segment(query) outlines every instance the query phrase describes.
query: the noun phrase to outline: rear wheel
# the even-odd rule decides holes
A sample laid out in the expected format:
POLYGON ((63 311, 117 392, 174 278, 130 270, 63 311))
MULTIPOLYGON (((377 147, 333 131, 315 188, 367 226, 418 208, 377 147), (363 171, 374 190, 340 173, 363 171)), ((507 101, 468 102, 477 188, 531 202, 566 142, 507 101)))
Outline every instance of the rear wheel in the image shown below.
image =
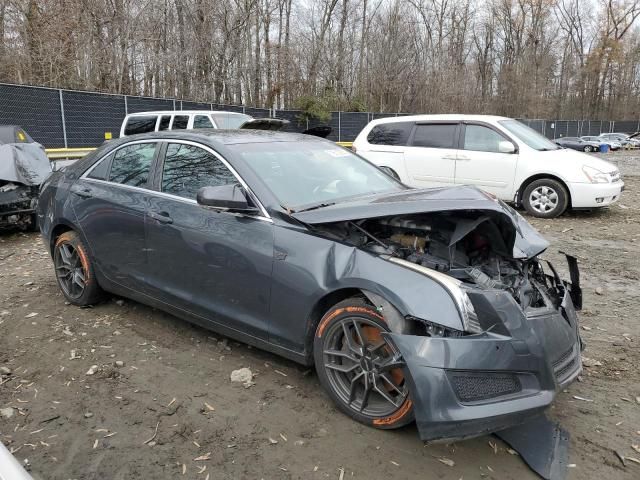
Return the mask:
POLYGON ((522 199, 522 202, 527 212, 536 217, 543 218, 553 218, 562 214, 568 206, 569 199, 568 194, 564 186, 559 182, 552 179, 544 178, 533 181, 525 188, 522 199))
POLYGON ((74 305, 84 306, 93 304, 100 300, 102 291, 97 283, 92 263, 86 249, 77 233, 73 231, 69 231, 60 235, 56 240, 54 248, 54 265, 58 284, 67 300, 74 305))
POLYGON ((314 341, 314 356, 316 369, 321 383, 340 410, 359 422, 381 429, 399 428, 413 421, 413 408, 409 395, 409 387, 402 370, 403 364, 399 352, 382 337, 381 333, 389 330, 384 318, 376 310, 362 299, 352 298, 339 303, 326 313, 318 325, 314 341))
POLYGON ((592 151, 593 150, 592 146, 586 145, 583 149, 584 152, 588 153, 592 151))

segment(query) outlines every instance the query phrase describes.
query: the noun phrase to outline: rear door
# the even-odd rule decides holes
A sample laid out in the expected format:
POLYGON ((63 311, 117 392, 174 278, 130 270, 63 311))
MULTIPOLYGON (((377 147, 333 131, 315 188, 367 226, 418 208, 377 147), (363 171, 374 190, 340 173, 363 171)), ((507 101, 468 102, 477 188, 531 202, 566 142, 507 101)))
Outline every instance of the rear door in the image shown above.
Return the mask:
POLYGON ((405 164, 405 156, 404 152, 409 144, 409 140, 415 126, 414 122, 393 121, 379 124, 373 127, 366 137, 366 142, 360 144, 356 152, 357 153, 378 166, 392 169, 398 176, 402 182, 410 185, 410 181, 405 164))
POLYGON ((456 161, 458 155, 460 127, 459 122, 417 122, 410 139, 409 146, 404 148, 405 162, 409 185, 417 187, 438 187, 454 185, 456 161))
POLYGON ((261 338, 267 338, 269 304, 273 255, 273 223, 266 215, 243 215, 202 207, 196 203, 196 194, 201 187, 242 183, 222 158, 209 148, 188 142, 171 141, 167 144, 154 181, 155 193, 151 194, 146 217, 146 242, 149 260, 148 279, 151 296, 213 322, 261 338))
POLYGON ((517 148, 514 142, 504 134, 488 124, 469 122, 464 122, 462 126, 462 147, 458 154, 456 162, 455 183, 460 184, 474 185, 504 200, 512 200, 515 192, 514 181, 518 160, 517 148), (501 153, 500 148, 500 142, 508 142, 513 147, 514 153, 501 153))
POLYGON ((80 178, 71 188, 70 200, 79 225, 99 269, 108 279, 126 287, 140 291, 144 289, 146 262, 144 217, 147 208, 150 171, 158 149, 158 142, 141 141, 123 145, 97 163, 80 178))

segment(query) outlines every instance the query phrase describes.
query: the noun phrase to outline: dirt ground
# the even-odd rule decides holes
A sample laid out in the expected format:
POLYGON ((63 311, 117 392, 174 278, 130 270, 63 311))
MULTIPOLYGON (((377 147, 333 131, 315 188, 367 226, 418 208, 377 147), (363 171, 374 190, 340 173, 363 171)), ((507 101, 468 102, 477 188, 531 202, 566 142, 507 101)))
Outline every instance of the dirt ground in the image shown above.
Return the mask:
MULTIPOLYGON (((276 356, 242 345, 131 301, 114 298, 93 308, 82 309, 66 304, 55 282, 52 264, 37 234, 13 233, 0 234, 0 366, 12 371, 0 379, 0 408, 12 407, 13 417, 0 419, 0 439, 37 479, 126 479, 134 478, 245 479, 322 479, 356 478, 531 479, 538 478, 494 436, 447 445, 422 445, 414 426, 397 431, 377 431, 355 423, 338 412, 319 386, 315 373, 276 356), (230 371, 247 366, 256 375, 251 388, 230 382, 230 371), (94 375, 85 374, 94 364, 99 368, 94 375), (441 462, 442 457, 453 461, 452 467, 441 462)), ((616 454, 640 459, 632 445, 640 445, 640 359, 638 318, 640 314, 640 175, 640 155, 610 154, 626 175, 627 189, 620 204, 603 211, 569 213, 556 220, 530 220, 553 244, 544 257, 564 266, 557 249, 571 252, 579 257, 585 294, 585 308, 580 315, 588 365, 581 379, 559 395, 550 412, 571 434, 569 479, 640 479, 640 465, 628 459, 625 467, 616 454)))

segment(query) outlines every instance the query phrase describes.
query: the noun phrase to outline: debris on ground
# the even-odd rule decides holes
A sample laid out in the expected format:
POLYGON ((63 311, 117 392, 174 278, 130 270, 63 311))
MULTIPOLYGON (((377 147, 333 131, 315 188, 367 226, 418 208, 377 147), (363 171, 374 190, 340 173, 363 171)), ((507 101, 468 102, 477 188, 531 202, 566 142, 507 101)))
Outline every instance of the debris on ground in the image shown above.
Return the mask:
POLYGON ((248 368, 244 367, 237 370, 231 371, 230 378, 232 382, 236 382, 241 383, 246 387, 253 385, 253 372, 248 368))
POLYGON ((99 368, 98 365, 93 365, 87 370, 86 375, 93 375, 97 372, 99 368))
POLYGON ((582 363, 584 367, 590 367, 603 366, 602 362, 586 357, 583 354, 582 359, 582 363))
POLYGON ((15 412, 14 408, 10 407, 6 407, 8 408, 4 408, 0 409, 0 417, 4 418, 5 419, 9 419, 13 417, 15 412))

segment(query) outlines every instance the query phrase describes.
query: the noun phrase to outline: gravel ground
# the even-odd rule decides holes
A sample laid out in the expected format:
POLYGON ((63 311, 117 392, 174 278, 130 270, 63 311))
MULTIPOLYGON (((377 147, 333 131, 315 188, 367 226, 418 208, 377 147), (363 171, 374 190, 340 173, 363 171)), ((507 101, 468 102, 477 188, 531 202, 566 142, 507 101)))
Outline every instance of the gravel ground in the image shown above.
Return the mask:
MULTIPOLYGON (((353 478, 426 478, 485 478, 526 480, 537 478, 518 457, 492 436, 446 445, 422 445, 413 426, 393 432, 376 431, 353 422, 338 412, 321 389, 314 373, 291 362, 226 339, 143 305, 115 298, 87 310, 66 304, 56 285, 51 262, 37 234, 9 233, 0 236, 0 367, 12 371, 0 379, 0 413, 13 413, 11 418, 0 417, 0 438, 30 470, 34 478, 61 479, 189 478, 202 480, 252 478, 276 479, 311 478, 353 478), (229 380, 230 372, 246 366, 255 374, 253 387, 246 388, 229 380), (453 460, 452 467, 439 461, 443 458, 453 460), (93 375, 86 374, 94 364, 98 368, 93 375)), ((640 444, 639 297, 637 288, 640 277, 640 176, 640 155, 607 154, 626 174, 627 189, 620 204, 603 211, 569 213, 556 220, 530 220, 553 244, 545 256, 561 265, 558 248, 579 256, 585 292, 585 308, 580 315, 588 365, 581 379, 559 395, 550 412, 571 434, 569 479, 640 479, 640 465, 627 459, 625 467, 617 455, 640 458, 632 446, 640 444)))

